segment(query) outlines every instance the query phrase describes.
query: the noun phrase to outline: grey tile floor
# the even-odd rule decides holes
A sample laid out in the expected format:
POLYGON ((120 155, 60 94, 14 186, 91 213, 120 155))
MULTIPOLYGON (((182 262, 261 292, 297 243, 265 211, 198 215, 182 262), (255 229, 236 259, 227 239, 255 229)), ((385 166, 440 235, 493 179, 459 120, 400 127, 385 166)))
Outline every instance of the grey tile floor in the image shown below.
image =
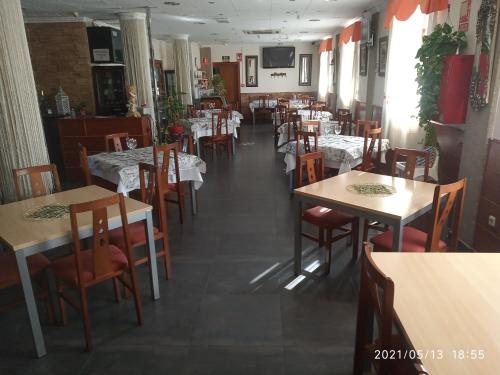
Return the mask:
MULTIPOLYGON (((235 160, 207 157, 207 172, 204 184, 199 192, 200 212, 196 217, 190 217, 182 227, 178 223, 176 206, 170 208, 171 247, 173 255, 173 280, 160 280, 161 300, 154 302, 150 299, 146 269, 140 269, 145 324, 139 328, 136 324, 132 299, 114 303, 111 283, 97 287, 89 293, 95 350, 90 353, 85 353, 82 324, 78 315, 70 313, 69 326, 48 326, 44 310, 40 309, 48 353, 43 359, 34 359, 26 312, 23 306, 0 314, 0 374, 107 374, 180 374, 252 374, 351 374, 359 272, 359 264, 350 263, 351 250, 343 243, 334 246, 332 272, 325 278, 319 270, 316 277, 308 278, 291 291, 284 287, 294 279, 292 269, 293 237, 292 199, 289 193, 282 155, 274 152, 271 125, 243 126, 235 160)), ((324 256, 319 251, 304 261, 305 266, 324 256)))

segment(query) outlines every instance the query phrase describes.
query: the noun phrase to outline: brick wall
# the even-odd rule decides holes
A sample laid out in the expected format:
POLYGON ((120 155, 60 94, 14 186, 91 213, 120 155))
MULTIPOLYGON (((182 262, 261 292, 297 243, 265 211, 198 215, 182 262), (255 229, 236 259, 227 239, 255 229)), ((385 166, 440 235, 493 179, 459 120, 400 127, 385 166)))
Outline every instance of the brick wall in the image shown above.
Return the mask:
POLYGON ((43 90, 55 110, 54 96, 60 84, 69 97, 71 107, 75 106, 82 102, 87 102, 87 112, 95 114, 94 92, 92 78, 86 26, 85 22, 63 22, 59 23, 26 23, 26 29, 35 79, 38 91, 43 90))

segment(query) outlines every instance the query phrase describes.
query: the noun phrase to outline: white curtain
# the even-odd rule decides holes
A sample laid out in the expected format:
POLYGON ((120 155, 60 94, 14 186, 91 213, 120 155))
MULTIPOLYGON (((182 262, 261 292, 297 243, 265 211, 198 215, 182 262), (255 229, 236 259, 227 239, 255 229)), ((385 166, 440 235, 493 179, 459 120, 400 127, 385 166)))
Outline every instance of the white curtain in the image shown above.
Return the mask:
POLYGON ((385 101, 383 119, 383 125, 384 137, 389 139, 392 147, 418 148, 418 144, 423 140, 423 130, 418 126, 417 107, 420 98, 417 93, 416 72, 415 65, 417 61, 415 57, 418 49, 422 43, 422 37, 427 31, 429 20, 429 16, 422 14, 418 8, 413 15, 406 21, 393 20, 390 36, 386 72, 385 101))
POLYGON ((329 58, 330 52, 322 52, 320 55, 320 70, 319 74, 318 95, 318 101, 325 101, 329 86, 329 78, 330 62, 329 58))
POLYGON ((184 105, 188 105, 193 104, 192 98, 191 75, 191 61, 190 57, 188 39, 174 39, 174 58, 177 87, 177 94, 181 95, 182 101, 184 105))
POLYGON ((358 43, 350 42, 346 44, 341 44, 340 51, 340 62, 339 85, 339 108, 345 108, 353 110, 354 104, 354 100, 357 94, 358 80, 358 68, 359 64, 358 59, 359 54, 358 51, 359 48, 358 43))

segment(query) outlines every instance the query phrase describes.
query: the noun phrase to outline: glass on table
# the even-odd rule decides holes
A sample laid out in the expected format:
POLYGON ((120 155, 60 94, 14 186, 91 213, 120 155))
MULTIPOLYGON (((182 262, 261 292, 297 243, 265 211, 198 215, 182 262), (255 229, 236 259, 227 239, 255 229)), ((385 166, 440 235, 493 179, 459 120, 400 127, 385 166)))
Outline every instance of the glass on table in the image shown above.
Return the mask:
POLYGON ((341 130, 341 125, 338 123, 337 122, 334 126, 334 132, 337 136, 338 135, 340 134, 342 129, 341 130))
POLYGON ((126 140, 126 144, 129 150, 133 150, 137 148, 137 139, 135 138, 127 137, 126 140))

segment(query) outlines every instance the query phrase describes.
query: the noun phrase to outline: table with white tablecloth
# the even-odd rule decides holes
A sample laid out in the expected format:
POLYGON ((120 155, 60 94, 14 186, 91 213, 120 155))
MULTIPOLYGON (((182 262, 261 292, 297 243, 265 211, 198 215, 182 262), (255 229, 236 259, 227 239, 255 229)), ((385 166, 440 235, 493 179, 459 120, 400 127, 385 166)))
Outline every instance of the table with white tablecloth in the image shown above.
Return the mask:
MULTIPOLYGON (((286 145, 288 142, 288 123, 285 123, 279 127, 277 131, 279 135, 278 144, 278 152, 286 153, 286 145)), ((331 135, 335 134, 334 131, 335 125, 337 125, 339 121, 320 120, 320 136, 325 135, 331 135)))
MULTIPOLYGON (((91 174, 97 176, 117 185, 117 191, 126 194, 133 190, 140 189, 139 170, 139 163, 144 163, 153 164, 153 147, 147 147, 119 152, 106 152, 88 156, 89 166, 91 174)), ((197 156, 179 152, 178 157, 180 181, 188 181, 191 188, 191 193, 193 213, 196 213, 196 200, 194 196, 194 191, 200 188, 203 183, 202 173, 206 173, 206 165, 204 161, 197 156)), ((172 183, 176 182, 176 177, 172 152, 169 167, 169 182, 172 183)), ((161 163, 162 157, 162 152, 159 156, 161 163)))
MULTIPOLYGON (((290 99, 289 102, 289 108, 296 109, 301 109, 309 107, 309 104, 303 103, 303 101, 299 99, 290 99)), ((257 100, 254 100, 248 104, 253 117, 253 123, 255 126, 255 109, 261 108, 260 103, 261 105, 261 101, 257 100)), ((270 99, 265 101, 266 107, 266 108, 270 109, 274 109, 277 105, 278 103, 277 99, 270 99)))
MULTIPOLYGON (((188 121, 190 125, 190 129, 193 139, 196 144, 196 148, 198 156, 200 156, 200 138, 212 136, 212 117, 201 117, 199 118, 189 118, 188 121)), ((235 142, 235 138, 239 137, 236 129, 240 127, 240 118, 236 116, 228 120, 228 132, 233 135, 232 140, 233 144, 232 147, 234 155, 236 151, 235 142)), ((226 129, 225 124, 222 127, 222 133, 226 135, 226 129)))

